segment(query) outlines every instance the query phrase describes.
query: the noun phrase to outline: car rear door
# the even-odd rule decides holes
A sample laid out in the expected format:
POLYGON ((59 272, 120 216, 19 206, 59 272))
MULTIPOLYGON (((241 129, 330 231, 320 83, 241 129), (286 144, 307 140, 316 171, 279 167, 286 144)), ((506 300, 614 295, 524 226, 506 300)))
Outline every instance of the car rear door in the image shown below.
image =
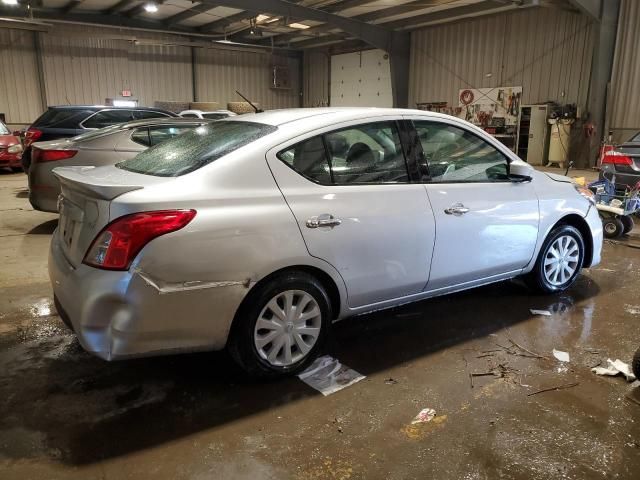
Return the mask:
POLYGON ((298 137, 267 152, 267 160, 275 179, 295 217, 310 254, 327 262, 339 271, 346 284, 349 305, 354 308, 420 293, 427 281, 434 241, 434 217, 423 185, 410 183, 404 151, 399 140, 398 125, 395 118, 385 118, 375 122, 351 122, 298 137))
POLYGON ((425 290, 436 290, 518 272, 530 262, 534 253, 538 235, 539 219, 538 200, 532 182, 514 183, 508 179, 508 159, 498 146, 493 145, 479 135, 457 124, 414 118, 413 122, 422 151, 419 162, 428 195, 434 212, 437 232, 429 281, 425 290))

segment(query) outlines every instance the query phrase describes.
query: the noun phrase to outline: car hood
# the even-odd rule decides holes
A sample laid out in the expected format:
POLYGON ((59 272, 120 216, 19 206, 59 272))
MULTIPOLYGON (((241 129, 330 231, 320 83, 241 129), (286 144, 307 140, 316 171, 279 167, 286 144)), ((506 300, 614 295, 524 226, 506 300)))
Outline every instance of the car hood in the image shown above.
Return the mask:
POLYGON ((548 172, 544 172, 549 178, 553 180, 558 182, 569 183, 573 183, 573 180, 569 177, 562 175, 557 174, 548 172))
POLYGON ((20 141, 18 137, 11 135, 0 135, 0 147, 6 147, 18 144, 20 143, 20 141))

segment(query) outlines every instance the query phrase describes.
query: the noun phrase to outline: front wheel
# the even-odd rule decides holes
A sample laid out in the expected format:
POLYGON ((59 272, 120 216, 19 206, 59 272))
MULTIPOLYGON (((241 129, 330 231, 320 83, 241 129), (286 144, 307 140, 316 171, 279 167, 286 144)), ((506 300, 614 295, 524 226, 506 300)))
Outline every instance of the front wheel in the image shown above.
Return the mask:
POLYGON ((304 272, 293 271, 274 276, 251 293, 239 311, 230 336, 228 349, 231 355, 241 367, 254 377, 273 377, 293 374, 302 371, 315 359, 327 338, 332 318, 329 298, 322 284, 314 277, 304 272))
POLYGON ((534 267, 527 277, 527 283, 534 289, 544 293, 551 293, 563 291, 573 284, 578 275, 583 264, 585 248, 582 236, 578 229, 569 225, 560 225, 553 229, 545 240, 539 254, 534 267))

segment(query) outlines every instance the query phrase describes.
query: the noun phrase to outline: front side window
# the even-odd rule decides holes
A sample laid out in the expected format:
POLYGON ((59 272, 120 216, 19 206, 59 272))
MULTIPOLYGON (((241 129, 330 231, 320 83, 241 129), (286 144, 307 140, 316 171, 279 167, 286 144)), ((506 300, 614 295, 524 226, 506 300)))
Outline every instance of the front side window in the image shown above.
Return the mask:
POLYGON ((409 181, 406 163, 395 122, 376 122, 342 129, 306 140, 278 153, 278 158, 302 175, 316 183, 345 185, 354 184, 400 183, 409 181))
POLYGON ((426 162, 431 181, 439 183, 466 182, 485 182, 504 181, 508 180, 508 162, 506 157, 493 146, 481 138, 463 129, 442 123, 426 121, 415 121, 414 123, 422 148, 424 156, 422 163, 426 162))
POLYGON ((220 121, 200 126, 182 135, 177 136, 142 152, 131 159, 118 163, 116 167, 129 171, 155 176, 174 177, 190 173, 262 137, 276 131, 278 127, 259 123, 240 121, 220 121))
POLYGON ((132 111, 130 110, 105 110, 97 113, 83 122, 83 128, 102 128, 116 124, 126 122, 133 120, 132 111))

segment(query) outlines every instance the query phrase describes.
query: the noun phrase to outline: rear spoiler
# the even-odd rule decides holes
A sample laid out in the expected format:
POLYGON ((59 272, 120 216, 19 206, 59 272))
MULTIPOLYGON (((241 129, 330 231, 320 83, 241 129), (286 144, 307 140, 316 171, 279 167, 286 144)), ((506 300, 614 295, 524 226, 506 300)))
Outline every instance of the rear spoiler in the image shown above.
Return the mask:
POLYGON ((60 167, 53 169, 53 173, 59 180, 63 188, 67 188, 90 196, 105 200, 110 200, 118 196, 128 192, 144 188, 144 186, 125 182, 125 175, 119 175, 110 168, 108 174, 94 174, 95 167, 91 166, 74 166, 70 167, 60 167))

